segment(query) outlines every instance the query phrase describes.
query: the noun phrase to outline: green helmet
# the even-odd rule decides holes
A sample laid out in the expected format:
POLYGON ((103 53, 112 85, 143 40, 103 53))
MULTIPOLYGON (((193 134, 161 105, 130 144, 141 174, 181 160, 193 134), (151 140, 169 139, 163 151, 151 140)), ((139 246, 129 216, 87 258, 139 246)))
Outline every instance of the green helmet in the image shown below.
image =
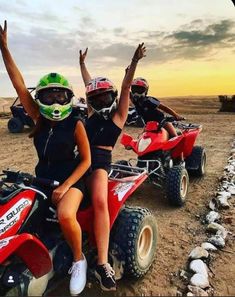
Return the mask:
POLYGON ((72 111, 72 98, 74 95, 72 88, 69 84, 67 79, 63 76, 57 73, 49 73, 41 78, 38 83, 36 87, 35 99, 37 104, 39 105, 39 110, 42 115, 46 118, 51 120, 58 121, 62 120, 69 116, 72 111), (68 103, 63 105, 56 102, 54 104, 48 105, 40 101, 40 95, 45 89, 65 90, 69 99, 70 99, 68 103))

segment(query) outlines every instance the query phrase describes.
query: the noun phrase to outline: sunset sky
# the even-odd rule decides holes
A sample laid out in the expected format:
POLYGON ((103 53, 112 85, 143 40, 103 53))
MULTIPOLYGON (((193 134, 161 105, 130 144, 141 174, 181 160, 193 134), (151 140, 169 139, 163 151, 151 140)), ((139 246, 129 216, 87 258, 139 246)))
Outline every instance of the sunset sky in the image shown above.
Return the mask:
MULTIPOLYGON (((92 76, 107 76, 120 88, 124 70, 129 63, 136 47, 141 42, 145 42, 147 49, 147 57, 140 61, 135 76, 144 76, 150 83, 150 94, 157 97, 172 96, 235 94, 235 8, 231 0, 121 0, 117 1, 103 0, 65 0, 50 1, 42 0, 31 1, 27 0, 5 1, 0 0, 0 21, 3 26, 4 19, 8 20, 8 41, 10 50, 20 69, 28 86, 35 86, 40 77, 49 72, 59 72, 67 77, 73 86, 77 96, 84 96, 84 90, 79 69, 78 56, 79 49, 89 48, 87 63, 88 68, 92 76)), ((15 94, 5 70, 2 60, 0 58, 0 96, 11 96, 15 94)))

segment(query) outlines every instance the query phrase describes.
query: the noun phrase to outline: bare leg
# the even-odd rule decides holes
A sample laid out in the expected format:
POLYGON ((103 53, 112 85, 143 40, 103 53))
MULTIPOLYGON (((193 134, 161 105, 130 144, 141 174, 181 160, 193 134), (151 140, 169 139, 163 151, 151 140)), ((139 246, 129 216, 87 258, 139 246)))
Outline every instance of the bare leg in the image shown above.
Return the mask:
POLYGON ((81 229, 79 224, 76 218, 76 214, 82 200, 83 196, 82 192, 75 188, 70 188, 69 190, 58 203, 57 208, 58 219, 64 236, 66 240, 70 246, 73 252, 74 260, 75 262, 82 259, 82 240, 81 229))
POLYGON ((98 255, 98 265, 104 264, 108 262, 108 249, 109 243, 110 225, 110 221, 108 209, 108 175, 106 171, 102 169, 96 169, 89 178, 89 184, 91 195, 92 201, 94 208, 94 231, 97 245, 98 255))
MULTIPOLYGON (((168 132, 171 137, 173 137, 178 136, 176 131, 173 125, 171 124, 173 123, 169 123, 169 122, 165 124, 164 127, 168 132)), ((183 152, 180 154, 180 160, 183 162, 184 161, 183 152)))
POLYGON ((164 126, 164 127, 167 131, 171 137, 173 137, 177 136, 177 133, 174 127, 171 123, 167 122, 164 126))

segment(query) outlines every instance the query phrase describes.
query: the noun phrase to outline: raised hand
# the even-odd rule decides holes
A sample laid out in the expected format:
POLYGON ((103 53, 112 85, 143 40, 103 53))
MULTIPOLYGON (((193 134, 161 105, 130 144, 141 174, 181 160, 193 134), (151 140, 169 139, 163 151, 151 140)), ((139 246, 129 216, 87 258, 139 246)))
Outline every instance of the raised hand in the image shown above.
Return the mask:
POLYGON ((142 58, 146 56, 146 49, 144 45, 144 43, 140 43, 142 44, 139 44, 135 52, 132 60, 136 62, 137 62, 142 58))
POLYGON ((80 64, 84 64, 85 59, 88 51, 88 48, 86 48, 86 49, 83 53, 82 50, 79 50, 80 57, 79 61, 80 59, 80 64))
POLYGON ((185 120, 185 118, 177 114, 175 116, 176 120, 181 121, 181 120, 185 120))
POLYGON ((130 65, 126 67, 128 68, 125 69, 125 75, 126 75, 130 68, 130 65))
POLYGON ((0 47, 7 46, 7 22, 5 19, 4 24, 4 28, 2 28, 1 24, 0 26, 0 47))

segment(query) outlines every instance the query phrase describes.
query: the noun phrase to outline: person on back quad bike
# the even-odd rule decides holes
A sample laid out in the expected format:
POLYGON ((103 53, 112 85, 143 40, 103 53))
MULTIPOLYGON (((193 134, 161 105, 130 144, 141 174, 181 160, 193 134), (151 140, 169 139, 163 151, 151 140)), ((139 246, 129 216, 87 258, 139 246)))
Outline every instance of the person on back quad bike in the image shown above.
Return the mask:
MULTIPOLYGON (((149 85, 145 79, 141 77, 137 77, 132 81, 130 97, 139 115, 144 119, 145 123, 149 121, 156 121, 160 123, 164 118, 164 114, 159 110, 161 110, 171 115, 177 119, 175 120, 183 120, 184 118, 177 114, 174 110, 160 102, 157 98, 151 96, 147 96, 149 85)), ((174 137, 178 135, 172 123, 166 122, 164 126, 168 133, 170 137, 174 137)))
POLYGON ((99 282, 103 290, 116 290, 116 284, 114 271, 108 262, 108 253, 110 229, 110 220, 108 210, 107 197, 108 183, 108 174, 111 163, 111 152, 123 128, 128 115, 130 86, 133 79, 136 67, 139 60, 145 56, 145 48, 143 43, 138 46, 135 52, 131 63, 123 80, 122 85, 119 103, 117 101, 118 92, 113 83, 108 79, 104 77, 99 77, 92 79, 85 65, 85 59, 87 52, 87 48, 83 54, 80 50, 80 62, 81 72, 86 88, 86 94, 88 106, 88 118, 86 124, 86 129, 90 144, 91 150, 91 167, 88 174, 87 180, 94 209, 94 230, 98 253, 98 259, 95 271, 95 275, 99 282))
MULTIPOLYGON (((135 106, 138 113, 143 119, 146 124, 149 121, 156 121, 160 123, 164 120, 164 115, 163 111, 173 116, 177 120, 183 120, 185 119, 174 111, 174 110, 160 102, 157 98, 151 96, 147 96, 148 91, 149 87, 147 80, 141 77, 137 77, 132 81, 130 97, 132 102, 135 106)), ((166 122, 163 127, 169 134, 170 138, 177 136, 177 133, 172 123, 166 122)), ((179 161, 184 165, 184 159, 182 153, 179 161)))
POLYGON ((0 26, 0 46, 3 59, 9 76, 23 106, 36 125, 34 130, 31 135, 32 136, 39 160, 35 170, 37 177, 46 178, 57 180, 60 184, 48 197, 51 195, 52 202, 57 206, 57 216, 64 236, 71 248, 73 253, 74 261, 70 270, 71 275, 70 286, 70 294, 77 295, 84 289, 86 282, 87 263, 82 251, 82 242, 81 229, 77 221, 76 216, 77 211, 82 200, 85 187, 82 177, 90 165, 90 151, 89 144, 85 129, 82 122, 73 117, 72 110, 72 99, 74 95, 71 87, 66 78, 57 73, 50 73, 42 77, 37 85, 35 98, 33 98, 26 87, 22 76, 11 55, 7 45, 7 24, 5 20, 4 29, 0 26))

